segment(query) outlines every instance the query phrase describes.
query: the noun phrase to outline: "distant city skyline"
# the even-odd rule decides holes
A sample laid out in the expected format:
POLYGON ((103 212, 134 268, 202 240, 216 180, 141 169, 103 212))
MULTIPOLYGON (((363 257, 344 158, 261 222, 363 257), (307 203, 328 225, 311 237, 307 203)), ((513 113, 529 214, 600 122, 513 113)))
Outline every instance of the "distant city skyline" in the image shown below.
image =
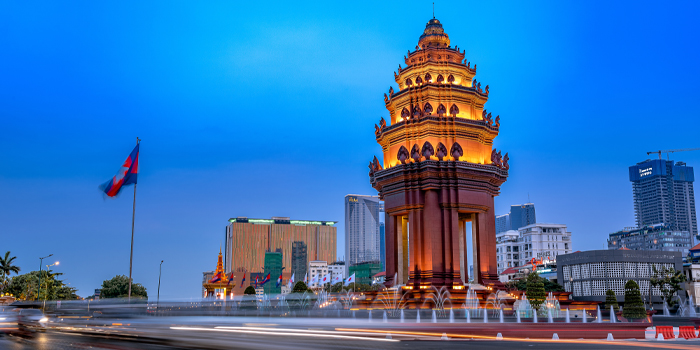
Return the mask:
MULTIPOLYGON (((113 176, 140 136, 140 169, 135 221, 133 276, 155 298, 162 259, 161 300, 200 298, 202 273, 213 269, 228 219, 237 216, 268 218, 276 214, 293 218, 337 220, 337 258, 345 253, 344 210, 339 199, 349 193, 374 194, 368 178, 368 155, 381 154, 372 126, 387 115, 383 97, 391 85, 396 90, 392 72, 433 16, 430 3, 397 6, 391 3, 238 3, 216 2, 197 4, 145 2, 122 7, 96 2, 72 6, 56 3, 2 2, 0 6, 3 79, 0 85, 1 119, 0 146, 7 151, 0 166, 0 231, 22 274, 38 269, 39 258, 50 254, 62 263, 52 268, 84 298, 114 275, 128 275, 133 192, 125 191, 115 200, 103 200, 97 187, 113 176)), ((479 81, 491 88, 488 110, 503 121, 495 147, 510 152, 509 178, 495 199, 495 213, 507 213, 512 203, 536 202, 537 221, 566 223, 576 250, 606 249, 608 234, 636 224, 628 167, 648 157, 646 151, 697 146, 700 106, 696 103, 700 70, 695 61, 700 49, 687 43, 698 34, 695 16, 700 8, 695 2, 631 6, 625 3, 590 1, 533 3, 451 2, 436 4, 435 15, 472 63, 478 62, 479 81), (661 108, 651 108, 643 101, 657 101, 659 93, 665 93, 661 108), (654 77, 638 73, 652 69, 654 77), (467 22, 464 13, 476 14, 467 22)), ((700 166, 700 151, 671 154, 672 160, 700 166)))
POLYGON ((522 227, 537 223, 535 206, 532 202, 519 205, 511 205, 509 213, 496 216, 496 234, 510 230, 517 230, 522 227))

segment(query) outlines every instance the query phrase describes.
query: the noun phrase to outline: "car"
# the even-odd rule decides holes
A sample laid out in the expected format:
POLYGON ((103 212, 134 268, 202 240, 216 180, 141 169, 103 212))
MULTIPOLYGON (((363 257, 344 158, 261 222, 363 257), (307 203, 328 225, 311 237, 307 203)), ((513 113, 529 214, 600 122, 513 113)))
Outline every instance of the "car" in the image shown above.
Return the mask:
POLYGON ((25 309, 18 309, 12 310, 18 315, 17 322, 20 328, 38 330, 42 331, 45 330, 48 322, 48 319, 43 313, 40 309, 34 309, 29 308, 25 309))
POLYGON ((13 307, 0 307, 0 336, 10 334, 16 332, 18 329, 18 313, 14 312, 15 308, 13 307))

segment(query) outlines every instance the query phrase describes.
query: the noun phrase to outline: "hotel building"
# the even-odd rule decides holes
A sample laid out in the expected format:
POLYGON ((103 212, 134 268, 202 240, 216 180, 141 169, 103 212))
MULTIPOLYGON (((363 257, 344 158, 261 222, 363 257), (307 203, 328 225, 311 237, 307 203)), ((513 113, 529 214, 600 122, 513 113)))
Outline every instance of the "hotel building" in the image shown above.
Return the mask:
MULTIPOLYGON (((305 254, 297 251, 297 256, 301 254, 305 255, 308 260, 336 261, 337 239, 337 230, 335 226, 336 221, 317 221, 291 220, 287 217, 274 217, 270 219, 255 219, 244 217, 230 218, 226 228, 225 245, 226 249, 225 258, 225 268, 227 273, 235 272, 236 276, 246 272, 252 277, 252 273, 260 272, 264 269, 266 252, 277 252, 280 248, 282 256, 283 277, 286 282, 291 277, 292 271, 293 248, 294 242, 304 242, 306 250, 305 254)), ((252 278, 248 277, 243 288, 251 283, 252 278)), ((295 276, 297 281, 302 280, 304 276, 295 276)), ((297 243, 297 249, 301 249, 301 245, 297 243)), ((274 280, 279 276, 271 276, 274 280)))

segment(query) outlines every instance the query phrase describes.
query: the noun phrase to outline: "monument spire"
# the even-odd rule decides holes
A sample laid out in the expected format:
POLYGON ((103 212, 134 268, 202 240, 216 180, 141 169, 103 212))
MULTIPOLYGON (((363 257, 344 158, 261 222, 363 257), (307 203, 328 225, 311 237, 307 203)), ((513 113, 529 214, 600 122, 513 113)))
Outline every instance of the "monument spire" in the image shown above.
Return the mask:
POLYGON ((419 48, 404 57, 405 67, 394 74, 399 91, 390 90, 384 97, 385 105, 389 113, 389 123, 382 118, 375 128, 375 136, 383 152, 383 162, 376 157, 369 164, 370 182, 385 202, 386 248, 386 276, 388 285, 404 285, 415 290, 426 290, 432 286, 462 289, 469 280, 469 261, 474 260, 474 279, 479 283, 499 289, 504 288, 497 274, 494 199, 508 175, 508 155, 493 149, 493 141, 500 131, 500 116, 493 117, 484 108, 489 96, 489 86, 484 88, 475 80, 476 66, 466 62, 464 52, 450 46, 450 40, 439 20, 432 18, 428 22, 418 44, 419 48), (466 242, 475 242, 473 249, 468 251, 466 242))

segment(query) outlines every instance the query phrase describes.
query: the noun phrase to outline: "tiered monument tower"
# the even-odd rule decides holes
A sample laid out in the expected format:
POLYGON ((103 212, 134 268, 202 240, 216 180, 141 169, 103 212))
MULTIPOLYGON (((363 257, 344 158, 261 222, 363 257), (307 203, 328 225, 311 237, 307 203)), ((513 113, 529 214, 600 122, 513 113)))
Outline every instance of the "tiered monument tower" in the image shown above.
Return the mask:
POLYGON ((385 202, 386 228, 386 265, 387 285, 405 284, 416 289, 445 286, 460 290, 468 280, 468 254, 473 254, 475 280, 479 283, 497 288, 501 286, 497 276, 494 199, 508 175, 508 155, 503 156, 491 146, 499 131, 500 117, 494 117, 483 108, 490 92, 487 84, 483 90, 475 78, 477 68, 465 60, 465 52, 450 46, 450 40, 437 19, 433 18, 428 22, 415 50, 404 57, 405 67, 399 66, 394 75, 400 91, 395 92, 392 87, 384 97, 386 106, 390 114, 390 125, 382 118, 379 125, 375 125, 375 136, 383 151, 383 163, 375 157, 370 164, 370 182, 385 202), (473 252, 467 252, 467 241, 472 240, 473 252), (471 236, 466 234, 471 224, 471 236))

